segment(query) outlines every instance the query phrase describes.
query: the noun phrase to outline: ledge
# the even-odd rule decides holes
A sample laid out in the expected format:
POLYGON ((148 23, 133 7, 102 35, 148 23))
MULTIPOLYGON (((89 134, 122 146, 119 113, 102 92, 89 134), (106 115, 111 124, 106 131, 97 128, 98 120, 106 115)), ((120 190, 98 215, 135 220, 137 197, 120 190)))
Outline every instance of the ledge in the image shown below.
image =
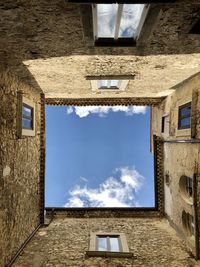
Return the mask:
POLYGON ((107 257, 111 258, 109 257, 122 258, 133 258, 133 256, 134 256, 132 252, 113 252, 97 251, 86 251, 86 255, 89 257, 107 257))

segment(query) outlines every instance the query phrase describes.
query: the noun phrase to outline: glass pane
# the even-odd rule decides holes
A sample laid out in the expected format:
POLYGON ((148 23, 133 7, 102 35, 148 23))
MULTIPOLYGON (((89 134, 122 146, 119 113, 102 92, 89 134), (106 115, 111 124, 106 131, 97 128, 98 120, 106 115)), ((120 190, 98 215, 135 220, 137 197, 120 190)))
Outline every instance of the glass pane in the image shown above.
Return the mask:
POLYGON ((24 118, 24 116, 27 117, 31 118, 32 113, 32 109, 28 107, 23 105, 23 107, 22 112, 24 118))
POLYGON ((22 128, 28 129, 32 129, 32 120, 31 119, 23 118, 22 121, 22 128))
POLYGON ((137 28, 139 24, 142 13, 144 6, 144 4, 124 4, 123 7, 122 17, 121 20, 119 32, 119 37, 136 37, 137 28))
POLYGON ((104 88, 102 87, 107 88, 108 86, 108 80, 100 80, 99 83, 99 88, 104 88))
POLYGON ((119 80, 111 80, 110 86, 113 87, 119 87, 119 80))
POLYGON ((191 110, 191 106, 187 106, 189 107, 185 107, 181 108, 180 113, 181 117, 184 116, 190 116, 191 110))
POLYGON ((119 246, 119 238, 117 237, 111 237, 109 238, 110 242, 110 251, 120 251, 119 246))
POLYGON ((181 119, 180 124, 181 127, 190 127, 190 122, 191 118, 189 117, 187 118, 185 118, 181 119))
POLYGON ((114 34, 115 28, 117 11, 118 7, 118 4, 98 4, 97 7, 97 37, 107 37, 114 38, 114 34))
POLYGON ((107 237, 97 237, 97 250, 100 251, 107 251, 107 237))

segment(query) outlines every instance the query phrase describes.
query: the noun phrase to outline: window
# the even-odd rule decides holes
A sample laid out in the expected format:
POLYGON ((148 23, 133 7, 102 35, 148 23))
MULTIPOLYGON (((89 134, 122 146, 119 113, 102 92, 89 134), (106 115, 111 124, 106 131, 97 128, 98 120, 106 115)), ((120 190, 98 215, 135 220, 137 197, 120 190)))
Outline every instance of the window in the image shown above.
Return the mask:
POLYGON ((161 133, 165 133, 164 132, 165 128, 164 130, 165 122, 165 117, 162 117, 161 128, 161 133))
POLYGON ((120 240, 119 235, 115 236, 107 236, 99 235, 96 237, 97 239, 96 245, 97 244, 96 250, 99 251, 113 251, 117 252, 121 251, 120 246, 120 240))
POLYGON ((183 175, 180 178, 179 182, 179 186, 181 195, 185 201, 189 203, 190 204, 192 204, 193 200, 192 201, 193 193, 193 179, 187 176, 183 175))
POLYGON ((178 127, 179 131, 181 129, 185 129, 190 128, 191 122, 191 102, 186 104, 185 104, 179 107, 178 116, 178 127))
POLYGON ((20 138, 23 136, 35 136, 35 103, 29 99, 23 96, 24 95, 20 92, 18 92, 18 127, 17 131, 18 133, 18 137, 20 138))
POLYGON ((118 80, 99 80, 98 83, 98 88, 101 89, 119 89, 120 85, 120 81, 118 80))
POLYGON ((182 222, 184 229, 186 232, 188 236, 193 236, 195 233, 195 225, 194 218, 191 214, 184 211, 182 213, 182 222))
POLYGON ((140 4, 97 4, 93 6, 93 27, 95 42, 97 46, 99 44, 102 45, 116 44, 121 45, 133 45, 138 37, 142 28, 146 16, 148 11, 148 5, 140 4))
POLYGON ((91 80, 91 84, 92 88, 93 91, 100 92, 101 90, 105 92, 106 91, 124 91, 127 87, 129 80, 110 79, 100 79, 98 80, 91 80))
POLYGON ((126 239, 125 234, 121 233, 91 233, 90 236, 90 244, 89 251, 86 252, 88 256, 92 256, 115 257, 132 257, 134 253, 129 252, 129 251, 126 239))
POLYGON ((23 102, 22 109, 22 128, 25 129, 33 130, 33 108, 28 105, 24 103, 23 102))

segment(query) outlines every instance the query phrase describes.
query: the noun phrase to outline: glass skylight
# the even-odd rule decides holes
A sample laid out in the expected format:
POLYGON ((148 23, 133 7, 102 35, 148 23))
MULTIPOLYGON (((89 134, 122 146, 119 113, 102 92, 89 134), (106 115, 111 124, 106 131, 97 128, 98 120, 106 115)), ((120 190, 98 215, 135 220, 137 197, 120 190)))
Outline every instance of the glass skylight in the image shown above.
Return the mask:
POLYGON ((144 6, 143 4, 124 4, 123 6, 123 10, 121 20, 119 31, 119 37, 135 37, 137 32, 137 30, 141 17, 144 6))
POLYGON ((121 38, 135 38, 137 35, 138 27, 140 23, 143 11, 145 4, 97 4, 95 7, 94 18, 94 22, 96 26, 95 30, 95 34, 97 38, 112 38, 116 39, 121 38))
POLYGON ((98 88, 101 89, 119 89, 119 80, 99 80, 98 83, 98 88))

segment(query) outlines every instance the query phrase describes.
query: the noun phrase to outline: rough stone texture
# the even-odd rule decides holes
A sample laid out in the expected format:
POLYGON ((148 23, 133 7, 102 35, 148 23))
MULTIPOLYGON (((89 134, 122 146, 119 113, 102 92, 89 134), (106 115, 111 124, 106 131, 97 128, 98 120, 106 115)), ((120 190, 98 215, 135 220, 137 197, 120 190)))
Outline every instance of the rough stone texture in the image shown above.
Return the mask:
POLYGON ((0 266, 4 266, 11 258, 36 227, 39 223, 39 182, 40 160, 40 94, 28 86, 22 83, 17 79, 7 73, 1 73, 0 78, 0 97, 1 101, 0 110, 0 141, 1 145, 0 150, 0 232, 0 266), (17 91, 23 91, 23 95, 32 100, 36 103, 36 128, 37 132, 35 137, 25 137, 18 140, 17 133, 17 127, 18 123, 17 114, 17 91))
POLYGON ((89 219, 61 218, 57 217, 53 221, 47 228, 41 228, 29 244, 13 266, 16 267, 30 267, 34 266, 57 267, 87 267, 103 267, 107 266, 112 267, 130 267, 134 266, 153 267, 167 267, 171 266, 176 267, 185 267, 200 266, 193 258, 189 250, 181 240, 177 236, 174 230, 170 227, 165 219, 140 219, 136 218, 132 219, 104 219, 106 218, 98 219, 89 219), (125 233, 130 251, 134 253, 134 258, 127 258, 123 259, 117 258, 105 258, 97 257, 87 258, 85 253, 89 248, 89 240, 90 232, 116 232, 125 233))
POLYGON ((188 34, 191 27, 198 18, 200 8, 199 1, 188 1, 180 0, 173 4, 166 4, 160 5, 161 9, 150 36, 141 46, 125 48, 101 47, 88 46, 84 34, 79 4, 70 4, 63 0, 36 0, 28 1, 22 0, 15 2, 11 0, 0 1, 0 32, 1 36, 0 45, 0 65, 7 66, 20 77, 28 83, 43 89, 47 97, 99 97, 103 96, 110 97, 117 96, 136 97, 145 96, 156 97, 166 95, 171 92, 170 88, 184 79, 200 71, 199 61, 200 43, 200 35, 188 34), (136 73, 135 80, 131 81, 125 93, 116 94, 106 92, 99 94, 92 94, 89 81, 84 80, 84 75, 101 74, 117 74, 136 73))

